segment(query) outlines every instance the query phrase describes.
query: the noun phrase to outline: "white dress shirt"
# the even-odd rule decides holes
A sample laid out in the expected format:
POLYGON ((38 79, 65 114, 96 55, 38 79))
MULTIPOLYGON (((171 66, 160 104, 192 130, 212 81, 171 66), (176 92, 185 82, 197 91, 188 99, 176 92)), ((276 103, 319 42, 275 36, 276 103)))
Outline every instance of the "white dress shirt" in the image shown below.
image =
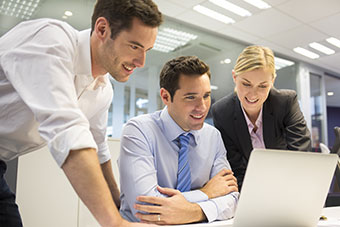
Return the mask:
POLYGON ((0 38, 0 159, 9 160, 21 155, 35 150, 43 146, 47 143, 52 154, 59 166, 63 164, 71 150, 86 148, 93 148, 97 149, 100 162, 105 162, 111 158, 106 141, 106 134, 108 111, 113 95, 113 91, 109 79, 109 75, 98 77, 94 80, 91 71, 90 36, 90 30, 80 32, 63 22, 50 19, 39 19, 21 23, 0 38))

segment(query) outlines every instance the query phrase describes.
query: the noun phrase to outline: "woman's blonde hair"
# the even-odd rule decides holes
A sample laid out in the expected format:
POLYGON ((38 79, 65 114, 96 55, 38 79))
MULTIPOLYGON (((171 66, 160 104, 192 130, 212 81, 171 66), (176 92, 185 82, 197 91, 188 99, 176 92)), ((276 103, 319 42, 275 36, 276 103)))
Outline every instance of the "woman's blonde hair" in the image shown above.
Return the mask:
POLYGON ((235 65, 234 70, 236 76, 242 73, 248 72, 257 69, 261 69, 266 68, 270 70, 274 79, 276 76, 276 72, 275 68, 274 55, 272 50, 266 47, 254 45, 255 46, 249 46, 245 48, 239 56, 235 65))

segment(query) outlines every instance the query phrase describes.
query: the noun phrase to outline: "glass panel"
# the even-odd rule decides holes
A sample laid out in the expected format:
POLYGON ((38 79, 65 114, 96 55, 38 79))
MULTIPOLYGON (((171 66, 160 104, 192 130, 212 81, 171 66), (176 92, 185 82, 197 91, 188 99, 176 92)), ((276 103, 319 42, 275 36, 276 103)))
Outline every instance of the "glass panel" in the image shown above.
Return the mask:
MULTIPOLYGON (((232 70, 238 56, 247 45, 213 33, 209 33, 187 25, 180 23, 169 18, 166 18, 162 26, 160 27, 158 36, 169 30, 169 28, 188 33, 197 37, 176 47, 172 50, 168 52, 163 52, 162 45, 155 45, 155 48, 147 53, 145 67, 141 69, 136 69, 129 79, 125 84, 124 123, 129 119, 140 114, 149 113, 162 109, 164 106, 159 96, 159 74, 165 62, 173 58, 184 55, 194 55, 198 57, 209 65, 211 71, 212 99, 212 104, 230 93, 234 91, 234 83, 232 77, 232 70)), ((293 89, 296 90, 296 64, 289 66, 283 66, 278 70, 278 74, 275 85, 279 88, 293 89)), ((173 43, 181 43, 180 36, 176 35, 168 39, 163 37, 159 40, 164 44, 173 43)), ((205 122, 213 124, 210 112, 205 122)), ((114 127, 116 136, 122 130, 118 127, 114 127)))
POLYGON ((310 96, 311 102, 311 108, 312 124, 312 128, 311 132, 312 136, 312 150, 315 151, 320 151, 319 148, 320 142, 323 142, 322 138, 323 138, 322 122, 324 113, 323 112, 323 106, 321 94, 321 76, 311 73, 310 76, 310 80, 311 98, 310 96))

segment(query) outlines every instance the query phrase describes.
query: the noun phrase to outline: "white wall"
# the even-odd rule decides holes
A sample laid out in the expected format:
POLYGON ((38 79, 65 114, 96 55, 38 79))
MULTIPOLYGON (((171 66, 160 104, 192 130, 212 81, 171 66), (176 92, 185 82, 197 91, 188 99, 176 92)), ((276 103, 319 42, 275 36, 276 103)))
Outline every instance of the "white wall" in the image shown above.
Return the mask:
MULTIPOLYGON (((19 157, 16 197, 17 201, 23 221, 24 227, 86 227, 99 226, 88 210, 79 199, 65 175, 63 171, 59 168, 46 147, 41 149, 19 157)), ((117 163, 116 161, 118 157, 120 144, 118 140, 109 139, 108 141, 112 157, 112 163, 114 175, 119 186, 119 175, 117 163)))

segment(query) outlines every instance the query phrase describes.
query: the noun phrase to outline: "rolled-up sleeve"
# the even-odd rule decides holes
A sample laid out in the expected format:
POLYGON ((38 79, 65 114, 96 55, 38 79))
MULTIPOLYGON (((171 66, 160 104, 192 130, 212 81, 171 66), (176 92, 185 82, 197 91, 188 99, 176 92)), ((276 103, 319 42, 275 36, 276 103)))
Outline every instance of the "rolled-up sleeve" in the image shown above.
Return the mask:
MULTIPOLYGON (((111 155, 107 142, 106 130, 107 130, 108 109, 110 107, 106 107, 96 115, 90 119, 90 130, 94 138, 94 139, 98 146, 98 158, 100 163, 102 164, 106 162, 111 159, 111 155)), ((119 151, 115 151, 113 152, 117 152, 119 151)), ((112 95, 111 98, 109 99, 112 99, 112 95)))

